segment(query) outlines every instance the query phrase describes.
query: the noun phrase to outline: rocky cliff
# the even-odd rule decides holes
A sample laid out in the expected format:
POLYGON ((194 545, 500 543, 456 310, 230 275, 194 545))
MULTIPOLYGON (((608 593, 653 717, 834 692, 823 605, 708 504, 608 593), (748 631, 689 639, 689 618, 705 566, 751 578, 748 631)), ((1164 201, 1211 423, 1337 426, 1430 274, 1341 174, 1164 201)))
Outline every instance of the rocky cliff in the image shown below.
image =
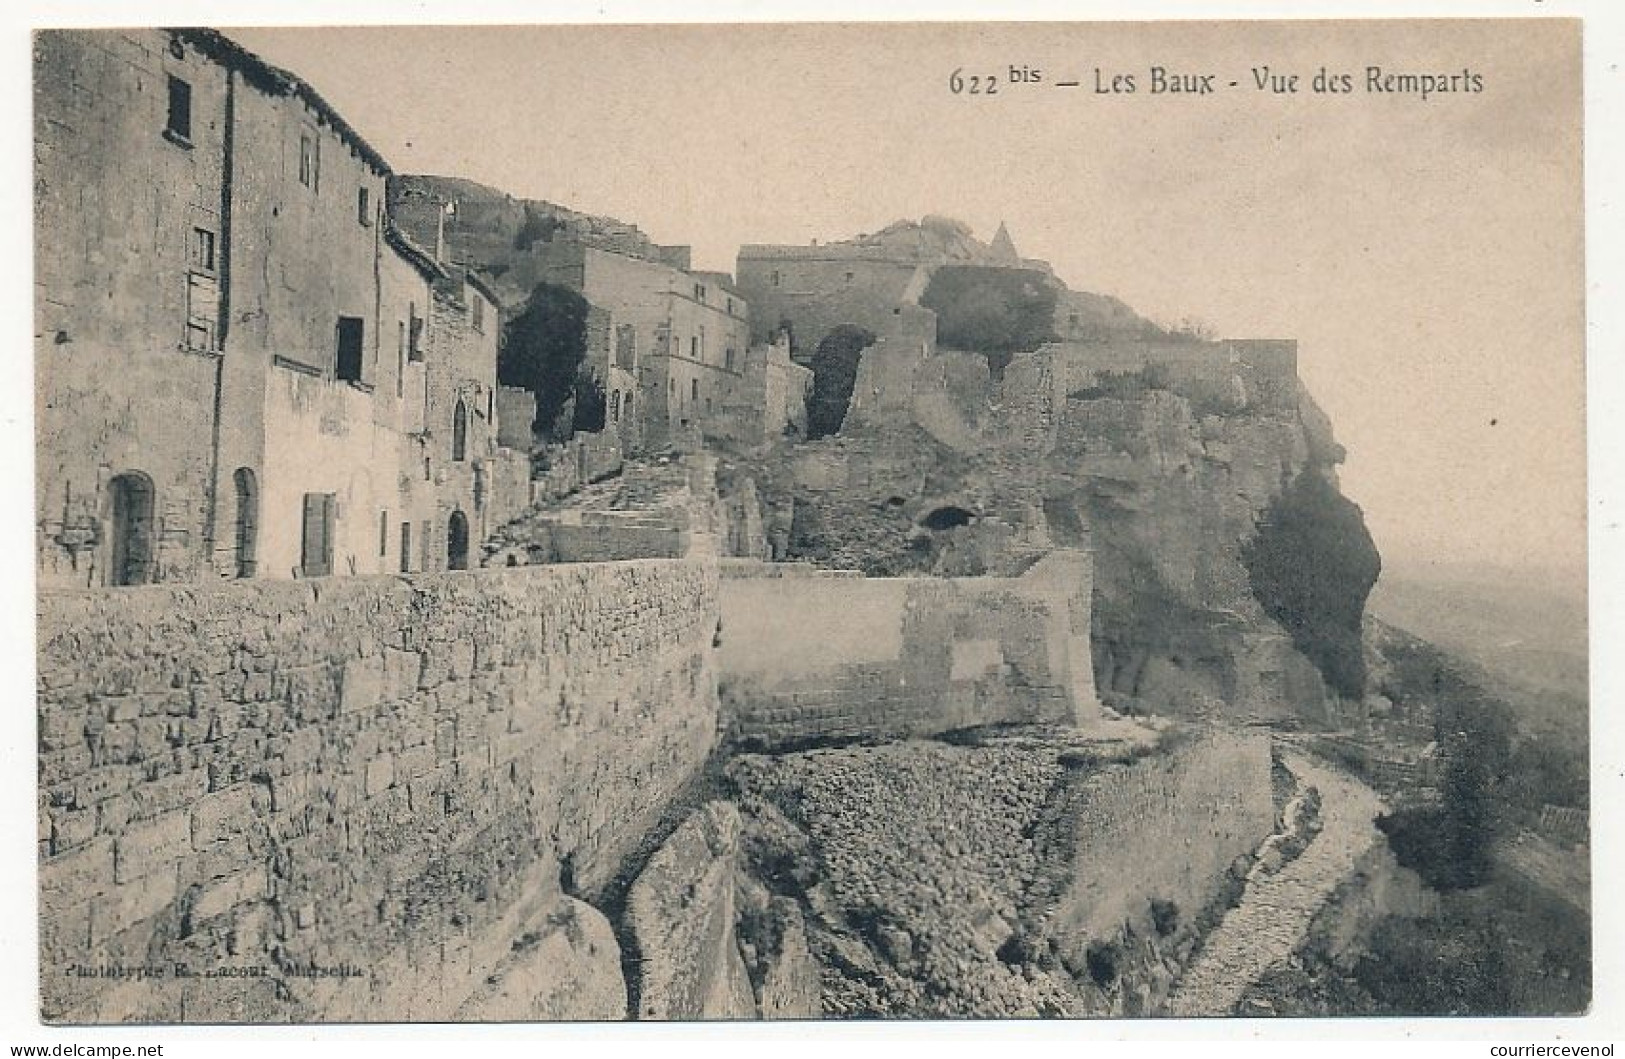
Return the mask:
POLYGON ((1000 365, 984 351, 878 341, 862 352, 844 421, 834 436, 736 459, 763 495, 770 536, 777 531, 784 556, 881 574, 1014 574, 1054 546, 1090 548, 1095 556, 1094 676, 1105 700, 1119 707, 1192 715, 1327 720, 1364 689, 1359 622, 1380 562, 1358 509, 1338 492, 1336 468, 1343 455, 1327 420, 1297 378, 1295 343, 1121 336, 1101 341, 1047 342, 1000 365))

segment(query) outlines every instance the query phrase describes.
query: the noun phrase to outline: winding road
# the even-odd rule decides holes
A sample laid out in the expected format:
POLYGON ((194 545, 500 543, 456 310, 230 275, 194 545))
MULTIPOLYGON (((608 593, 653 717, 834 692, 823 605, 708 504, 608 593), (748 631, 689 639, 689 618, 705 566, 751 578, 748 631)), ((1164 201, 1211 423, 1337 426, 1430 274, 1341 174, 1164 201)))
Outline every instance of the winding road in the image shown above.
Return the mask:
POLYGON ((1381 836, 1372 822, 1383 806, 1378 795, 1358 780, 1300 753, 1288 751, 1283 760, 1302 788, 1317 787, 1322 797, 1322 829, 1298 857, 1272 874, 1255 866, 1239 904, 1226 914, 1172 990, 1166 1003, 1166 1015, 1192 1017, 1229 1015, 1247 988, 1274 965, 1285 961, 1305 939, 1311 920, 1363 855, 1381 836))

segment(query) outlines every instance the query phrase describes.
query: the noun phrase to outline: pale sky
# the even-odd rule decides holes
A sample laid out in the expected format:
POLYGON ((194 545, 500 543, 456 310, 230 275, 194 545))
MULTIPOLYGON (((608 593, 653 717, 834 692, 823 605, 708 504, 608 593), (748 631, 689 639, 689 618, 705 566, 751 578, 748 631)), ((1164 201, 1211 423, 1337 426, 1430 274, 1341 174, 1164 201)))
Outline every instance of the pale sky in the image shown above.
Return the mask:
POLYGON ((1584 562, 1583 319, 1578 32, 1572 24, 1523 22, 666 27, 229 30, 242 44, 311 81, 400 171, 453 175, 638 224, 658 242, 693 244, 697 266, 732 271, 739 244, 840 239, 932 212, 961 218, 986 240, 1003 219, 1024 255, 1048 259, 1072 288, 1113 294, 1157 321, 1201 320, 1226 337, 1298 337, 1302 374, 1349 451, 1343 490, 1363 507, 1380 550, 1395 559, 1576 566, 1584 562), (1399 72, 1482 75, 1483 92, 1428 97, 1366 93, 1368 64, 1399 72), (1000 86, 1000 95, 975 99, 948 92, 951 71, 1007 73, 1012 64, 1040 68, 1045 84, 1000 86), (1148 95, 1149 66, 1216 74, 1214 96, 1148 95), (1251 91, 1253 67, 1302 75, 1297 96, 1251 91), (1114 98, 1093 92, 1095 70, 1135 75, 1139 92, 1114 98), (1310 90, 1320 68, 1353 74, 1355 93, 1333 96, 1310 90))

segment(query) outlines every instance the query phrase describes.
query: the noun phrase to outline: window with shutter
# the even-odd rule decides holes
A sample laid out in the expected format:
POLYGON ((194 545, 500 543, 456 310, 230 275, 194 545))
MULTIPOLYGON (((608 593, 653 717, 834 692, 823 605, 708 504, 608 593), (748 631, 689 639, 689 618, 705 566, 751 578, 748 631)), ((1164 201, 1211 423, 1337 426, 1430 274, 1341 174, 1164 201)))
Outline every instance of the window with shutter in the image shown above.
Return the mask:
POLYGON ((301 572, 304 577, 329 576, 333 569, 333 538, 335 507, 334 493, 308 493, 304 495, 301 572))

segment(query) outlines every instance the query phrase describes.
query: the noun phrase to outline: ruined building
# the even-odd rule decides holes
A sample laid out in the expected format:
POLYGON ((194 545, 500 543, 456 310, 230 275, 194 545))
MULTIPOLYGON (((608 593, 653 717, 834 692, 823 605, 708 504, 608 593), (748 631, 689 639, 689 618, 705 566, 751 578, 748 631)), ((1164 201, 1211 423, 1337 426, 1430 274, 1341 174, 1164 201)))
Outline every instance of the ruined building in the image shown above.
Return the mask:
POLYGON ((497 457, 494 390, 498 305, 480 281, 451 270, 395 229, 383 205, 390 166, 311 86, 210 30, 40 33, 35 44, 36 302, 38 565, 41 585, 117 585, 214 578, 281 578, 440 568, 465 564, 470 536, 484 528, 481 464, 497 457))

